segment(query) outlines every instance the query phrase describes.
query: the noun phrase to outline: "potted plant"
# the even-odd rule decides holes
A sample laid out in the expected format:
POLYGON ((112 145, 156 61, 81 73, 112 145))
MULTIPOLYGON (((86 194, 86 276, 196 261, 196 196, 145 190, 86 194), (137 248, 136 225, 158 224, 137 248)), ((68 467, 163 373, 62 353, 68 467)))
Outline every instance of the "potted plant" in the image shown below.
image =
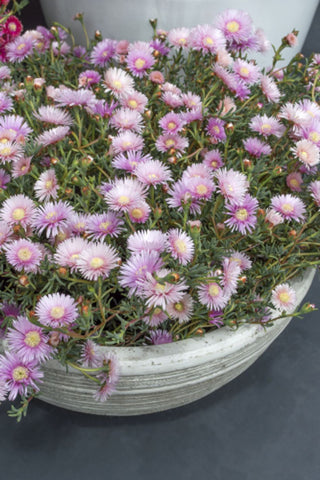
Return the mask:
MULTIPOLYGON (((2 4, 0 155, 1 332, 4 351, 0 357, 0 399, 21 397, 21 406, 12 408, 9 414, 20 419, 34 395, 67 408, 88 412, 125 415, 151 412, 187 403, 221 386, 250 365, 262 353, 292 317, 314 309, 309 303, 296 310, 312 281, 315 267, 318 263, 320 186, 318 167, 320 139, 319 76, 319 54, 306 59, 298 54, 285 68, 276 66, 284 49, 297 43, 296 30, 284 36, 269 70, 259 68, 249 55, 252 50, 263 51, 269 43, 243 11, 226 11, 217 18, 216 25, 199 25, 191 29, 158 30, 154 19, 151 43, 103 40, 98 32, 85 48, 73 45, 69 30, 57 25, 49 30, 43 27, 22 33, 20 21, 2 4)), ((82 13, 75 16, 84 28, 82 13)))

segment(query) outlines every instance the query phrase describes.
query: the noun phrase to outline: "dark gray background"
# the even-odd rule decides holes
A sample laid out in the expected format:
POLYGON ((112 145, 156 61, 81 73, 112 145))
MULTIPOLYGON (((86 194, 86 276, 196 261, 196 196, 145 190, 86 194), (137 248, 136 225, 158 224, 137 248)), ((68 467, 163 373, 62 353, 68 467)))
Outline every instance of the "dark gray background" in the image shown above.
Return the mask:
MULTIPOLYGON (((7 404, 0 406, 0 480, 23 480, 108 479, 161 480, 165 479, 202 480, 210 479, 225 480, 320 480, 319 442, 320 426, 319 410, 320 402, 320 312, 316 311, 301 320, 295 319, 281 336, 249 370, 218 391, 191 405, 163 413, 137 417, 97 417, 65 411, 37 401, 32 402, 28 417, 19 424, 6 416, 7 404)), ((320 9, 319 7, 303 50, 306 53, 320 50, 319 39, 320 9)), ((25 15, 25 24, 31 27, 43 21, 37 0, 31 2, 25 15)), ((320 305, 320 281, 318 273, 306 300, 320 305)))

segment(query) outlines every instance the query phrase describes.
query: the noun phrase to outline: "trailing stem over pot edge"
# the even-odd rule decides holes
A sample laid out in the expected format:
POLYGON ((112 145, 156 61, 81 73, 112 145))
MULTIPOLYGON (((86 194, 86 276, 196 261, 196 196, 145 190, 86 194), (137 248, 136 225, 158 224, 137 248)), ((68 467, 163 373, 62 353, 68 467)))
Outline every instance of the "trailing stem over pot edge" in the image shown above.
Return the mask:
MULTIPOLYGON (((98 33, 86 48, 72 45, 72 35, 61 26, 25 32, 4 27, 18 22, 2 1, 0 122, 0 217, 2 329, 6 351, 0 358, 0 396, 12 400, 22 395, 22 406, 10 413, 20 419, 42 382, 41 364, 54 356, 64 365, 77 368, 97 383, 96 399, 103 401, 114 391, 119 373, 115 355, 97 353, 96 344, 124 346, 167 343, 188 338, 224 326, 236 328, 242 323, 261 323, 265 328, 273 322, 270 309, 276 309, 278 317, 297 315, 314 308, 308 304, 296 313, 296 294, 288 282, 309 267, 318 265, 320 185, 318 168, 320 139, 319 76, 320 55, 295 57, 286 68, 276 68, 283 49, 297 42, 296 31, 285 36, 267 73, 250 60, 251 51, 262 51, 269 45, 260 30, 255 30, 248 14, 234 10, 224 12, 210 25, 201 25, 191 29, 157 30, 157 21, 151 21, 154 33, 151 43, 104 40, 98 33)), ((84 25, 81 13, 75 17, 84 25)))

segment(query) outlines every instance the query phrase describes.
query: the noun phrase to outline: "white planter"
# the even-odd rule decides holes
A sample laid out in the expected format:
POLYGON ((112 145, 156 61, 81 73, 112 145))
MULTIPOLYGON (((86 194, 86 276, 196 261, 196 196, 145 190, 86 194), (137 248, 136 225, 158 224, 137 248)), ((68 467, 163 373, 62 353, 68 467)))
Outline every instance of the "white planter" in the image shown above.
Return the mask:
MULTIPOLYGON (((199 24, 212 23, 217 14, 228 8, 240 9, 249 12, 256 26, 263 28, 269 40, 275 45, 279 45, 282 37, 295 28, 300 31, 298 48, 287 49, 284 55, 287 62, 293 55, 297 53, 303 44, 318 4, 318 0, 303 1, 299 0, 270 0, 266 1, 246 0, 182 0, 93 0, 40 0, 45 17, 48 24, 57 21, 72 28, 76 35, 77 41, 84 43, 84 37, 81 33, 81 28, 78 22, 73 22, 72 19, 77 12, 85 12, 85 21, 89 33, 91 37, 98 28, 105 37, 121 40, 126 39, 130 41, 143 40, 150 40, 152 31, 147 19, 158 18, 158 27, 166 30, 182 26, 191 27, 199 24)), ((271 53, 263 57, 259 54, 259 64, 264 65, 271 65, 271 53)))
MULTIPOLYGON (((107 350, 115 352, 120 362, 121 376, 116 391, 106 403, 95 402, 92 397, 96 385, 76 370, 69 368, 69 373, 56 361, 49 361, 45 367, 45 380, 41 390, 40 398, 51 404, 81 412, 104 415, 137 415, 161 411, 190 403, 216 390, 246 370, 268 347, 289 323, 290 318, 275 321, 272 327, 265 329, 258 325, 243 325, 236 331, 225 328, 211 332, 202 337, 158 346, 132 347, 112 347, 107 350)), ((297 291, 298 302, 301 302, 311 286, 315 271, 311 270, 306 272, 302 280, 291 283, 297 291)))

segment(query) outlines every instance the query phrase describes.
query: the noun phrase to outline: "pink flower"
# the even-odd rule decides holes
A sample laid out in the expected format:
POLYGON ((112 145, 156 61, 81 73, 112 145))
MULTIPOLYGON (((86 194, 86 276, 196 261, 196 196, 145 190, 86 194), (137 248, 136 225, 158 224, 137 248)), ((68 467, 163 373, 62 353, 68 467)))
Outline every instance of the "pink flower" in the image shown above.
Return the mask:
POLYGON ((41 261, 43 257, 42 253, 37 244, 25 239, 20 239, 13 242, 7 244, 4 249, 7 260, 17 271, 33 272, 37 271, 41 261))
POLYGON ((215 310, 223 309, 227 304, 230 298, 230 294, 227 294, 216 281, 212 280, 211 282, 205 283, 200 284, 198 288, 198 294, 200 303, 206 306, 210 309, 217 309, 215 310))
POLYGON ((271 153, 271 147, 267 143, 263 142, 259 139, 254 137, 250 137, 244 140, 243 139, 243 144, 246 151, 253 156, 260 159, 261 155, 270 155, 271 153))
POLYGON ((3 251, 3 248, 1 248, 4 244, 5 245, 8 240, 10 240, 10 238, 13 232, 11 228, 7 222, 1 221, 0 220, 0 252, 3 251))
POLYGON ((34 117, 42 122, 51 124, 69 126, 74 122, 70 114, 66 111, 51 105, 43 106, 39 107, 38 112, 33 113, 34 117))
POLYGON ((320 181, 312 181, 309 186, 309 190, 311 191, 311 195, 315 201, 318 206, 320 206, 320 181))
POLYGON ((136 253, 147 251, 153 251, 162 252, 165 250, 167 237, 164 233, 158 230, 141 230, 143 231, 136 232, 128 237, 127 247, 131 252, 136 253))
POLYGON ((146 299, 146 305, 149 307, 156 307, 158 306, 165 310, 169 303, 178 302, 182 299, 185 293, 184 291, 188 288, 183 279, 176 283, 170 283, 164 279, 171 274, 170 270, 164 269, 156 271, 153 275, 150 273, 146 273, 146 279, 141 284, 141 296, 146 299))
POLYGON ((86 231, 93 239, 103 239, 108 236, 113 237, 117 237, 122 230, 123 220, 118 216, 112 212, 107 212, 100 214, 94 214, 88 217, 86 231))
POLYGON ((167 304, 167 312, 171 318, 177 319, 179 323, 183 323, 189 321, 192 315, 193 311, 193 307, 194 301, 190 294, 185 294, 179 302, 175 302, 167 304))
POLYGON ((133 75, 141 78, 145 75, 147 70, 151 68, 155 62, 155 59, 152 54, 153 50, 148 43, 139 41, 129 45, 128 54, 126 59, 128 67, 130 71, 133 75))
POLYGON ((271 201, 271 207, 279 213, 280 213, 285 220, 290 220, 292 219, 298 222, 302 222, 304 220, 305 216, 306 209, 303 203, 299 198, 289 194, 286 195, 282 195, 274 196, 271 201))
POLYGON ((207 152, 206 152, 204 156, 203 165, 210 168, 210 170, 216 170, 221 167, 223 166, 223 161, 221 155, 221 153, 217 150, 211 150, 207 152))
POLYGON ((97 377, 100 382, 100 387, 96 390, 94 394, 94 398, 96 401, 105 402, 110 396, 110 395, 116 391, 116 385, 119 378, 119 374, 120 370, 119 365, 117 358, 114 354, 107 352, 108 353, 99 354, 97 358, 97 363, 96 368, 103 367, 104 369, 108 366, 108 372, 103 371, 103 372, 97 374, 97 377))
POLYGON ((184 123, 181 118, 181 115, 173 112, 170 112, 167 114, 159 120, 159 126, 164 130, 167 132, 172 133, 177 133, 183 129, 184 123))
POLYGON ((189 44, 189 41, 190 29, 186 28, 175 28, 171 30, 170 30, 167 37, 168 41, 174 46, 186 48, 189 44))
POLYGON ((23 151, 21 145, 15 142, 7 141, 6 141, 0 144, 0 162, 14 162, 19 160, 23 154, 23 151))
POLYGON ((110 271, 118 266, 119 257, 117 251, 112 247, 101 242, 99 243, 90 243, 86 249, 81 252, 77 261, 77 266, 83 277, 91 281, 96 281, 99 277, 106 278, 109 276, 110 271))
POLYGON ((6 45, 6 50, 7 56, 10 62, 16 62, 20 63, 28 56, 32 53, 33 47, 33 39, 20 36, 14 40, 6 45))
POLYGON ((279 284, 272 292, 271 301, 276 309, 283 311, 287 313, 292 313, 295 309, 297 304, 297 300, 295 290, 287 284, 279 284))
POLYGON ((32 224, 36 213, 35 206, 32 200, 24 195, 20 194, 7 198, 9 199, 5 200, 0 211, 0 217, 3 221, 8 223, 10 225, 20 224, 24 228, 32 224))
POLYGON ((269 102, 273 102, 278 103, 281 97, 281 94, 277 86, 275 81, 270 77, 266 75, 262 75, 260 80, 261 82, 261 87, 262 91, 266 97, 269 102))
POLYGON ((78 80, 78 83, 80 87, 89 87, 91 86, 99 83, 101 79, 101 76, 97 71, 93 70, 84 70, 86 71, 80 73, 78 80))
POLYGON ((156 185, 165 183, 172 180, 172 177, 170 169, 164 165, 161 161, 157 160, 149 160, 139 163, 136 167, 134 173, 142 184, 149 185, 156 185))
POLYGON ((226 207, 229 217, 225 223, 226 225, 230 227, 231 231, 237 230, 244 235, 248 233, 252 233, 255 227, 257 220, 256 215, 256 211, 258 207, 258 201, 254 198, 247 194, 241 202, 234 201, 229 204, 226 204, 226 207))
POLYGON ((296 191, 300 192, 302 189, 301 190, 301 185, 303 182, 303 180, 301 174, 298 172, 293 172, 289 174, 288 174, 286 178, 286 183, 288 187, 289 187, 291 191, 296 191))
POLYGON ((43 373, 35 361, 23 361, 17 354, 8 352, 4 355, 0 355, 0 384, 4 383, 9 391, 8 399, 12 401, 20 394, 22 396, 27 396, 29 388, 37 392, 39 389, 37 383, 42 381, 43 373))
POLYGON ((156 141, 156 146, 157 150, 164 153, 168 151, 169 150, 173 149, 181 153, 183 153, 187 148, 189 144, 188 139, 177 134, 173 134, 167 133, 163 135, 160 135, 156 141))
POLYGON ((236 251, 232 251, 229 256, 229 260, 238 264, 240 268, 241 271, 246 270, 251 268, 252 264, 251 260, 250 259, 247 255, 242 252, 236 251))
POLYGON ((55 294, 44 295, 37 303, 35 309, 35 313, 42 325, 47 325, 53 328, 68 326, 72 324, 78 317, 78 312, 77 305, 71 296, 66 294, 54 293, 55 294))
POLYGON ((218 181, 218 189, 224 197, 230 201, 241 202, 246 194, 248 187, 248 183, 247 179, 245 175, 239 172, 232 169, 221 168, 215 172, 215 176, 218 181))
POLYGON ((133 296, 136 292, 141 293, 141 284, 146 278, 147 271, 152 274, 163 266, 163 263, 157 251, 153 250, 154 251, 142 251, 142 252, 133 254, 126 263, 121 266, 119 272, 119 283, 122 287, 129 288, 128 296, 133 296))
POLYGON ((167 320, 168 318, 167 314, 159 307, 154 307, 156 308, 151 308, 147 309, 146 314, 143 318, 144 322, 152 327, 158 326, 160 324, 167 320))
POLYGON ((106 86, 106 91, 110 91, 117 96, 126 94, 130 91, 134 89, 134 82, 132 77, 121 69, 113 67, 115 68, 109 68, 105 73, 104 78, 104 82, 106 86))
POLYGON ((190 33, 189 38, 189 45, 196 50, 200 50, 204 53, 215 53, 219 50, 225 47, 226 42, 224 37, 222 33, 217 29, 210 25, 206 24, 204 25, 199 25, 193 28, 190 33))
POLYGON ((143 119, 141 115, 137 110, 133 110, 129 108, 123 108, 115 110, 110 120, 110 124, 121 131, 131 130, 141 134, 142 128, 142 123, 143 119))
POLYGON ((215 24, 217 28, 222 31, 227 41, 232 45, 233 43, 240 44, 240 45, 248 40, 252 33, 252 20, 248 13, 240 10, 233 9, 229 9, 224 11, 224 12, 217 16, 215 24))
POLYGON ((2 139, 2 133, 6 133, 10 135, 9 140, 18 142, 19 143, 25 143, 26 138, 32 131, 28 124, 25 122, 24 118, 18 115, 5 115, 0 118, 0 135, 2 139))
POLYGON ((299 159, 302 163, 308 167, 312 167, 316 165, 320 162, 320 151, 318 147, 313 143, 306 139, 298 141, 295 147, 291 148, 291 150, 294 154, 295 157, 299 159))
POLYGON ((259 67, 250 62, 247 62, 241 59, 237 59, 233 64, 232 68, 235 73, 244 81, 248 84, 251 85, 258 82, 259 78, 260 78, 261 74, 259 67))
POLYGON ((61 266, 70 268, 70 271, 73 272, 77 269, 77 263, 79 256, 85 249, 89 247, 89 242, 84 239, 80 237, 73 237, 65 240, 60 243, 59 244, 54 255, 54 260, 57 264, 61 266))
POLYGON ((14 160, 13 160, 11 173, 13 178, 17 178, 21 176, 25 175, 30 172, 31 168, 31 161, 32 157, 20 157, 14 160))
POLYGON ((13 323, 13 327, 8 329, 6 339, 9 349, 15 353, 18 354, 22 361, 29 362, 35 361, 39 362, 43 362, 47 360, 52 356, 53 348, 48 343, 48 337, 39 326, 32 324, 26 317, 20 316, 13 323))
POLYGON ((249 128, 253 131, 255 131, 266 137, 271 136, 269 135, 274 135, 279 138, 284 134, 285 128, 277 119, 273 117, 269 117, 266 115, 258 115, 254 117, 250 120, 249 128))
POLYGON ((124 93, 120 96, 119 100, 122 106, 138 111, 139 113, 143 113, 145 111, 147 103, 148 103, 148 99, 143 93, 135 91, 136 90, 131 90, 125 93, 124 93))
POLYGON ((223 258, 223 271, 222 284, 224 288, 226 294, 230 294, 231 295, 236 293, 237 289, 238 280, 241 272, 241 268, 239 262, 234 259, 235 258, 223 258))
POLYGON ((121 133, 112 139, 112 147, 115 153, 119 153, 129 151, 139 151, 143 149, 144 144, 143 137, 134 133, 130 131, 126 131, 123 133, 121 133))
POLYGON ((106 203, 108 204, 110 209, 116 211, 122 211, 126 212, 130 207, 134 207, 143 200, 145 199, 146 193, 146 187, 136 179, 126 178, 122 179, 116 179, 113 184, 112 188, 104 195, 106 203))
POLYGON ((41 201, 45 200, 49 200, 51 198, 56 198, 59 186, 57 180, 54 169, 50 169, 43 172, 35 183, 34 188, 35 192, 35 196, 41 201))
POLYGON ((116 51, 116 41, 109 39, 104 39, 95 45, 91 53, 90 58, 91 62, 95 65, 101 67, 105 67, 111 58, 115 55, 116 51))
POLYGON ((36 142, 43 147, 45 147, 51 145, 60 141, 66 137, 69 133, 71 129, 67 126, 58 126, 58 127, 50 129, 46 131, 41 134, 36 138, 36 142))
POLYGON ((209 118, 208 124, 206 128, 206 130, 215 142, 224 141, 226 140, 226 135, 224 127, 225 123, 222 119, 216 118, 209 118))
POLYGON ((279 212, 272 208, 271 209, 267 209, 266 214, 265 220, 271 224, 271 226, 275 226, 284 223, 284 217, 279 212))
POLYGON ((56 202, 48 202, 42 206, 38 207, 33 223, 34 228, 40 233, 46 231, 47 238, 54 236, 59 234, 59 232, 68 226, 68 220, 72 214, 73 210, 71 206, 67 203, 62 201, 56 202))
POLYGON ((131 207, 128 208, 128 214, 131 221, 131 222, 136 223, 145 223, 148 219, 151 212, 151 209, 149 205, 144 201, 140 201, 140 202, 131 207))
POLYGON ((82 88, 78 89, 73 89, 63 86, 63 88, 58 89, 55 93, 54 99, 58 106, 67 106, 71 107, 78 106, 88 107, 89 109, 93 109, 95 104, 97 100, 94 94, 91 90, 82 88))
POLYGON ((186 233, 179 229, 171 229, 168 231, 167 242, 167 249, 171 254, 173 258, 177 259, 180 264, 185 265, 191 261, 193 257, 194 253, 194 243, 190 236, 186 234, 186 233))

